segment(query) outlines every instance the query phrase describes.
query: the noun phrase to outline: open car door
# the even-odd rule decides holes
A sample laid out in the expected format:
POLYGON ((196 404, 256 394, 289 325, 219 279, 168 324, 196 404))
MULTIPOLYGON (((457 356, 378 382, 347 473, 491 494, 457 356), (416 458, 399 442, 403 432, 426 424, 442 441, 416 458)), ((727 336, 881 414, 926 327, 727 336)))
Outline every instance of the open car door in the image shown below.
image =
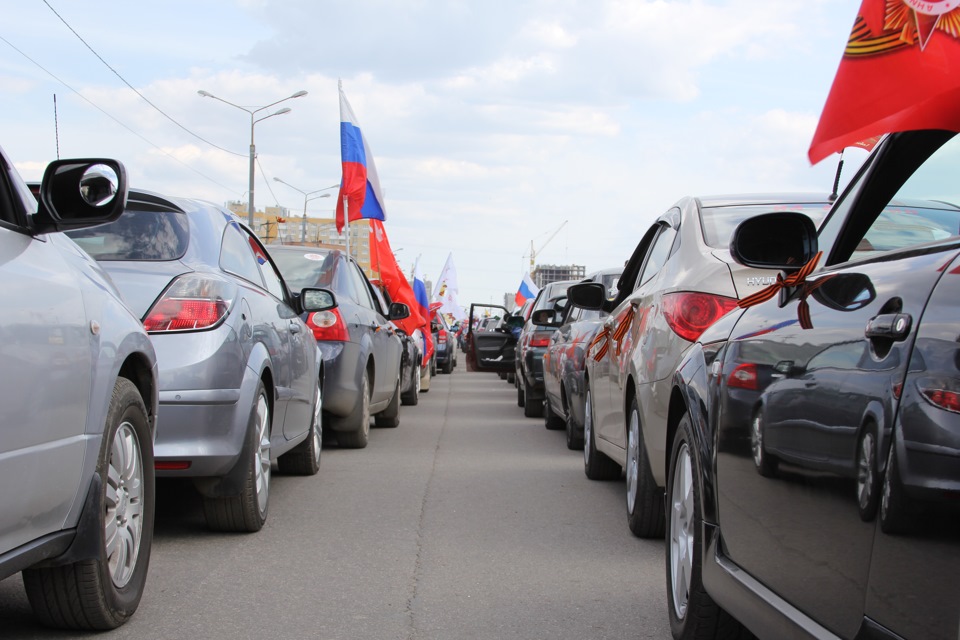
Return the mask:
POLYGON ((513 315, 504 307, 496 305, 471 304, 470 308, 465 345, 468 371, 507 372, 514 372, 514 360, 518 331, 514 331, 513 325, 523 322, 522 318, 513 315), (481 330, 477 327, 482 319, 498 315, 501 319, 493 329, 481 330))

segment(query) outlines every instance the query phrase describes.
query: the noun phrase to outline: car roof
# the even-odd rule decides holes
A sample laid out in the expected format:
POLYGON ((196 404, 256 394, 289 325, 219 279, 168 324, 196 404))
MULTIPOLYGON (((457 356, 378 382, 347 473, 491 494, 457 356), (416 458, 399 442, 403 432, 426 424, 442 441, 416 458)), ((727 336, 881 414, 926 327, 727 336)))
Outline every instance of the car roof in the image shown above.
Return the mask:
POLYGON ((831 202, 830 196, 826 193, 796 192, 775 193, 735 194, 700 196, 696 198, 702 207, 716 207, 754 205, 800 204, 808 203, 813 204, 831 202))

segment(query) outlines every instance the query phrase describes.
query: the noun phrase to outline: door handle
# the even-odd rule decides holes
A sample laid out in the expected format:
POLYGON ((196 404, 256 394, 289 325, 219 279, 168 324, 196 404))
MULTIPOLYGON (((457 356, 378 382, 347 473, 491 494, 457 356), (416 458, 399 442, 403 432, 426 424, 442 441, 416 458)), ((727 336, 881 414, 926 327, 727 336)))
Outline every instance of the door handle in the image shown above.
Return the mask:
POLYGON ((866 326, 865 335, 868 339, 885 339, 895 341, 901 341, 907 338, 910 332, 912 325, 912 318, 911 314, 897 313, 895 314, 881 314, 874 317, 869 320, 866 326))
POLYGON ((301 324, 298 322, 292 320, 288 322, 289 331, 294 334, 297 334, 301 332, 301 324))

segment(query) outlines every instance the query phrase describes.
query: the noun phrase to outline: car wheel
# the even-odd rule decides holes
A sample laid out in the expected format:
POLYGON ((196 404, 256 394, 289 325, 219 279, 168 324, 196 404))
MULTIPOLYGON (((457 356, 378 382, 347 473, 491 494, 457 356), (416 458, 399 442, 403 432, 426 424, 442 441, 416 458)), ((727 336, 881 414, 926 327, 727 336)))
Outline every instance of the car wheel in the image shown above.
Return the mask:
POLYGON ((437 374, 437 368, 436 359, 435 355, 431 358, 430 367, 430 372, 431 376, 436 376, 437 374))
POLYGON ((584 470, 587 477, 592 480, 609 480, 620 479, 622 468, 595 448, 592 409, 592 397, 589 388, 586 393, 585 404, 584 431, 584 470))
POLYGON ((365 370, 362 377, 361 390, 358 404, 351 415, 339 420, 337 424, 346 427, 343 431, 337 431, 337 440, 339 445, 344 448, 360 449, 366 447, 369 441, 370 419, 370 392, 369 373, 365 370))
POLYGON ((319 381, 315 394, 315 399, 312 423, 307 438, 293 449, 278 458, 278 468, 281 473, 293 475, 315 475, 319 470, 321 457, 323 432, 322 425, 322 393, 319 381))
POLYGON ((452 357, 450 355, 443 365, 442 370, 443 374, 451 374, 454 367, 454 363, 452 357))
POLYGON ((205 518, 209 528, 218 531, 241 532, 255 532, 260 530, 267 519, 271 473, 270 444, 271 411, 265 387, 261 379, 258 385, 248 427, 248 458, 239 462, 245 466, 245 476, 240 494, 236 496, 218 497, 204 497, 203 502, 205 518))
POLYGON ((880 504, 880 525, 883 532, 889 534, 902 534, 911 532, 910 524, 913 514, 908 507, 901 480, 895 451, 896 445, 894 440, 890 446, 883 482, 882 493, 880 504))
POLYGON ((508 384, 515 384, 515 374, 513 373, 508 373, 506 379, 508 384))
POLYGON ((563 429, 565 425, 564 419, 553 411, 548 398, 544 400, 543 408, 544 420, 546 429, 551 430, 556 430, 563 429))
POLYGON ((869 426, 864 430, 859 441, 857 463, 857 494, 859 515, 862 521, 867 522, 873 520, 876 515, 880 500, 881 490, 881 484, 879 476, 876 451, 877 447, 873 427, 869 426))
POLYGON ((135 385, 125 378, 117 378, 110 403, 96 470, 100 489, 96 531, 100 534, 96 558, 76 562, 68 565, 24 570, 22 575, 27 597, 36 616, 44 624, 52 627, 91 630, 106 630, 121 626, 137 610, 145 584, 153 537, 155 484, 152 439, 145 405, 135 385))
POLYGON ((525 392, 524 411, 524 416, 530 418, 542 417, 544 414, 544 399, 530 399, 525 392))
POLYGON ((525 406, 525 392, 521 374, 517 378, 517 404, 520 408, 525 406))
POLYGON ((662 491, 654 481, 640 427, 638 400, 634 398, 631 405, 627 434, 626 483, 627 524, 634 535, 645 538, 659 538, 664 536, 664 505, 662 491))
POLYGON ((391 400, 387 407, 381 412, 375 415, 374 419, 376 427, 385 428, 396 428, 399 424, 400 394, 400 380, 398 376, 393 395, 391 400))
POLYGON ((685 414, 681 419, 672 448, 667 489, 669 500, 665 516, 669 538, 666 545, 666 575, 669 617, 673 638, 688 640, 719 637, 731 638, 750 637, 738 622, 717 605, 705 590, 702 583, 702 515, 700 505, 701 488, 698 475, 694 469, 694 453, 695 447, 689 415, 685 414))
POLYGON ((413 381, 412 386, 413 388, 401 394, 401 401, 403 405, 410 406, 414 406, 418 404, 419 400, 419 396, 421 389, 421 368, 419 364, 414 367, 412 374, 413 381))
POLYGON ((579 450, 583 448, 584 444, 584 439, 582 435, 582 427, 576 423, 571 403, 568 397, 567 410, 567 414, 565 422, 566 442, 568 449, 573 450, 579 450))
POLYGON ((762 408, 758 408, 753 417, 751 424, 751 451, 754 464, 757 471, 762 477, 771 477, 775 475, 778 467, 778 461, 775 457, 768 454, 765 448, 762 408))
POLYGON ((419 385, 419 389, 421 393, 425 393, 429 392, 430 388, 431 379, 431 375, 429 365, 425 368, 421 369, 421 375, 419 385))

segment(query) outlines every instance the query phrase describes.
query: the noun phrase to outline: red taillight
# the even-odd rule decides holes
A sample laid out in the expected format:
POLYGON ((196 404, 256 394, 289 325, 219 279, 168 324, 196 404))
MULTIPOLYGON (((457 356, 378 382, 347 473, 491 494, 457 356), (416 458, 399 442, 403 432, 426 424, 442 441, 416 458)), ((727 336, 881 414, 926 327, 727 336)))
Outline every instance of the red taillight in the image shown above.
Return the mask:
POLYGON ((953 412, 960 413, 960 393, 942 388, 926 388, 921 385, 920 390, 924 397, 934 405, 942 409, 953 412))
POLYGON ((534 347, 545 347, 549 345, 552 333, 548 332, 534 332, 531 336, 529 346, 534 347))
POLYGON ((307 324, 311 329, 316 340, 319 341, 339 341, 344 342, 349 341, 349 334, 338 308, 309 314, 307 318, 307 324))
POLYGON ((159 470, 163 471, 170 470, 176 471, 189 469, 191 465, 191 461, 185 461, 171 460, 169 461, 155 461, 155 470, 159 470))
POLYGON ((754 391, 758 390, 758 377, 756 365, 749 363, 744 363, 737 366, 730 375, 727 382, 728 387, 735 388, 740 388, 754 391))
POLYGON ((445 344, 448 338, 446 329, 441 329, 438 331, 437 338, 439 344, 445 344))
POLYGON ((236 292, 236 286, 231 283, 212 276, 199 274, 189 274, 176 279, 147 313, 143 323, 147 332, 164 332, 206 329, 215 326, 226 316, 236 292))
POLYGON ((737 299, 712 294, 692 292, 679 292, 664 295, 662 301, 664 315, 669 326, 678 336, 690 342, 695 342, 705 330, 722 317, 737 306, 737 299))

